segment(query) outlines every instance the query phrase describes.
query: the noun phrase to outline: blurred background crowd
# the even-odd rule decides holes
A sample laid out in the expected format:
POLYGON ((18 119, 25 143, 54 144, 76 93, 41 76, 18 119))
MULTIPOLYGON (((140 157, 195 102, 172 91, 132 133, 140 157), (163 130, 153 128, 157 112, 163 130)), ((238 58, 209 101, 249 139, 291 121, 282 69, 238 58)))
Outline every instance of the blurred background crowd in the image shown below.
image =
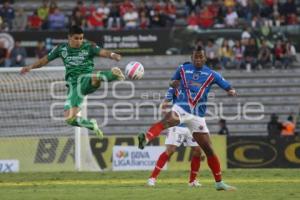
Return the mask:
MULTIPOLYGON (((0 28, 1 32, 18 31, 64 30, 71 25, 78 25, 87 30, 127 30, 183 27, 192 31, 200 31, 209 29, 234 28, 243 29, 240 39, 222 38, 217 39, 209 38, 204 41, 202 37, 197 43, 204 45, 209 65, 217 69, 241 69, 249 71, 265 68, 287 68, 297 61, 295 45, 286 36, 271 32, 271 27, 292 26, 299 24, 299 17, 298 12, 300 4, 293 0, 187 0, 183 1, 167 0, 134 1, 130 0, 116 1, 93 0, 89 1, 64 1, 64 5, 55 0, 33 1, 32 7, 8 0, 1 0, 0 5, 0 28)), ((21 46, 22 41, 17 41, 13 50, 9 52, 0 41, 0 66, 20 66, 25 65, 26 49, 21 46)), ((36 57, 40 58, 50 50, 45 47, 44 41, 39 41, 36 50, 36 57)))

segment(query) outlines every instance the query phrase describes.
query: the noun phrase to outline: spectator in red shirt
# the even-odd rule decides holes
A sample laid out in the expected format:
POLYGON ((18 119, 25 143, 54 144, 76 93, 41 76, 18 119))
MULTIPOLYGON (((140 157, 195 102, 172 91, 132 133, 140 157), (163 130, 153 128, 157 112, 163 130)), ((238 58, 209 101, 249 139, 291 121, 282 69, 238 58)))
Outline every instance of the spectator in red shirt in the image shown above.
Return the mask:
POLYGON ((145 11, 141 11, 143 12, 140 12, 139 21, 139 28, 142 29, 147 29, 149 26, 149 18, 147 16, 145 11))
MULTIPOLYGON (((161 13, 163 10, 163 6, 161 2, 157 1, 157 2, 152 5, 154 6, 152 6, 155 11, 161 13)), ((155 0, 154 1, 155 3, 155 0)))
POLYGON ((219 2, 217 0, 213 0, 211 4, 208 5, 208 8, 210 12, 215 16, 213 17, 217 17, 221 8, 219 2))
POLYGON ((290 25, 298 25, 299 23, 299 21, 297 15, 294 13, 292 13, 288 15, 287 20, 287 24, 290 25))
POLYGON ((264 3, 269 6, 272 7, 273 7, 274 1, 275 0, 264 0, 264 3))
POLYGON ((37 11, 34 11, 32 15, 28 17, 28 29, 33 30, 40 30, 43 22, 41 18, 37 15, 37 11))
POLYGON ((207 6, 206 5, 200 13, 199 18, 199 24, 201 28, 209 28, 213 26, 214 22, 214 16, 212 12, 210 11, 209 10, 207 6))
POLYGON ((165 4, 163 11, 164 9, 164 14, 166 15, 166 19, 169 26, 173 26, 175 22, 176 18, 176 8, 174 4, 169 0, 167 0, 166 5, 165 4))
POLYGON ((198 24, 198 18, 195 13, 196 12, 190 12, 192 13, 188 16, 187 21, 187 26, 188 24, 187 28, 191 30, 197 30, 199 29, 198 24))
POLYGON ((91 16, 88 18, 87 23, 89 29, 93 29, 100 30, 104 28, 104 21, 103 21, 105 16, 104 13, 99 10, 92 12, 91 16))
POLYGON ((129 12, 130 9, 135 9, 136 6, 135 5, 131 0, 124 0, 124 1, 120 6, 120 15, 123 16, 125 15, 125 13, 129 12))
POLYGON ((278 65, 282 66, 283 64, 283 58, 285 51, 284 53, 284 48, 282 43, 279 39, 279 41, 277 41, 275 46, 274 48, 275 62, 275 66, 279 66, 278 65))

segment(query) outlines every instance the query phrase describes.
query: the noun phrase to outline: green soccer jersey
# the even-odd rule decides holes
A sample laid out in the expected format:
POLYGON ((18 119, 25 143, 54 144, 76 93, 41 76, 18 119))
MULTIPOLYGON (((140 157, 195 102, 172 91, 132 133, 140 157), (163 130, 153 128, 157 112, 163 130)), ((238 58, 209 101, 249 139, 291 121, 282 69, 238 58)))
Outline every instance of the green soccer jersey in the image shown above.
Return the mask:
POLYGON ((48 55, 48 60, 51 61, 59 57, 63 60, 64 65, 66 69, 65 80, 73 83, 77 82, 77 79, 80 75, 92 73, 94 68, 94 64, 93 59, 95 56, 99 55, 100 47, 90 42, 84 41, 80 48, 71 48, 68 43, 64 43, 60 44, 54 48, 52 50, 48 55))

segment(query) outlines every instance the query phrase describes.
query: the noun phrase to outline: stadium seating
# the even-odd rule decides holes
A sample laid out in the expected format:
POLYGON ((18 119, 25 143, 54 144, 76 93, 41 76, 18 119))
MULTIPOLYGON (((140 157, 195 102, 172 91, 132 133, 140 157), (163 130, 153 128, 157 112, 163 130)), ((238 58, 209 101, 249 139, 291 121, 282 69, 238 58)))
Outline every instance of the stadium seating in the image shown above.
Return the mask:
MULTIPOLYGON (((272 113, 277 113, 283 122, 290 113, 298 114, 300 98, 300 69, 290 69, 288 70, 263 70, 254 72, 238 71, 233 70, 221 72, 224 77, 230 81, 238 91, 239 96, 235 98, 228 97, 220 88, 214 87, 209 97, 209 102, 214 102, 218 107, 218 111, 217 115, 220 113, 220 104, 223 104, 223 115, 227 117, 232 117, 236 116, 240 105, 242 111, 245 104, 251 102, 261 103, 264 109, 257 113, 252 113, 248 109, 247 114, 248 117, 258 117, 264 115, 260 120, 247 120, 243 115, 238 119, 227 120, 229 130, 232 135, 267 135, 266 127, 272 113)), ((88 117, 97 119, 100 125, 106 118, 108 123, 103 129, 107 135, 131 135, 147 129, 153 122, 159 119, 159 112, 158 107, 164 97, 164 94, 168 87, 168 81, 174 72, 177 65, 189 59, 189 56, 153 56, 149 57, 126 57, 117 65, 124 66, 130 61, 137 60, 143 63, 145 68, 145 76, 143 80, 134 82, 135 90, 133 97, 126 99, 116 99, 109 88, 107 97, 100 99, 94 99, 93 97, 103 94, 103 88, 96 92, 88 101, 88 117), (120 120, 113 118, 112 107, 118 103, 117 114, 118 118, 134 116, 133 119, 120 120), (107 117, 104 111, 99 105, 94 104, 104 103, 107 107, 108 111, 107 117), (129 108, 128 103, 132 103, 133 107, 129 108)), ((7 90, 2 86, 12 84, 18 81, 18 74, 14 74, 8 77, 6 73, 0 73, 1 96, 5 97, 0 103, 0 135, 11 133, 18 134, 73 134, 73 128, 68 126, 61 120, 53 120, 50 116, 50 105, 59 102, 62 104, 55 108, 53 112, 55 116, 62 117, 62 111, 63 99, 53 99, 50 94, 42 92, 50 88, 51 82, 63 80, 63 73, 54 71, 44 75, 36 76, 36 74, 29 74, 34 87, 29 87, 28 83, 16 85, 7 90), (5 82, 10 79, 12 82, 5 82), (34 82, 39 82, 39 84, 34 84, 34 82)), ((97 65, 97 69, 107 69, 111 66, 116 66, 115 62, 104 59, 100 59, 95 62, 97 65)), ((213 116, 213 119, 206 120, 211 133, 215 133, 219 130, 217 116, 213 116)), ((118 95, 123 96, 131 94, 132 88, 127 85, 116 85, 118 95)), ((66 91, 63 83, 54 87, 55 95, 64 95, 66 91)), ((57 60, 49 64, 57 66, 61 66, 60 60, 57 60)), ((209 106, 209 111, 216 113, 214 107, 209 106)))

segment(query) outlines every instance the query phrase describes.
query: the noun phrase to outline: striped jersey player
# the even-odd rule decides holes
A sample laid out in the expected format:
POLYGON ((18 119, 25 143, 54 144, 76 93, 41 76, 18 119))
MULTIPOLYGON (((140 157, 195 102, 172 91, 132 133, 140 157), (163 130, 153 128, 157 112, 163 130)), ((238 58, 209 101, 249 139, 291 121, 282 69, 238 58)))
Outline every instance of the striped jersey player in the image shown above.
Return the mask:
POLYGON ((207 95, 210 90, 212 85, 216 84, 224 90, 231 96, 236 96, 237 94, 229 82, 225 80, 222 76, 205 65, 206 59, 202 46, 196 46, 192 54, 192 63, 186 63, 178 67, 170 83, 171 87, 180 89, 178 98, 173 106, 171 111, 167 113, 162 120, 152 125, 146 133, 142 133, 138 135, 139 148, 143 149, 149 141, 153 140, 156 137, 165 129, 181 124, 185 124, 193 135, 193 137, 197 142, 205 153, 207 158, 207 162, 213 174, 215 181, 215 188, 218 190, 222 190, 229 191, 234 190, 237 188, 224 183, 222 179, 221 169, 219 160, 213 148, 208 128, 204 117, 206 110, 207 95))

